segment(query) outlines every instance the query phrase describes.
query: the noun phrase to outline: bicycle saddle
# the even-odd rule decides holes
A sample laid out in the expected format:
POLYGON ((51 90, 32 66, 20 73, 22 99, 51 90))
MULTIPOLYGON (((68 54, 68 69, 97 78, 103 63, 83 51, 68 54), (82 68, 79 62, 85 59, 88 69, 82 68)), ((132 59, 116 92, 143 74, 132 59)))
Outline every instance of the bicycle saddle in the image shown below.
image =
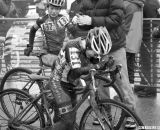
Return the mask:
POLYGON ((32 80, 49 80, 49 76, 45 76, 34 74, 28 74, 28 77, 32 80))

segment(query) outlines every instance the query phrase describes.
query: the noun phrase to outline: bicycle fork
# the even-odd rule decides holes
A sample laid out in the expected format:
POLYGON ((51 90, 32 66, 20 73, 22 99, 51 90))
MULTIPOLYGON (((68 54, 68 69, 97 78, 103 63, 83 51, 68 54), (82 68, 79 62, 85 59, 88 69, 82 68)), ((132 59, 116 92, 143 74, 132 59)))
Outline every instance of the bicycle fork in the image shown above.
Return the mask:
POLYGON ((91 70, 92 84, 90 86, 90 100, 89 100, 91 107, 92 105, 93 111, 94 111, 101 126, 103 130, 107 130, 106 127, 108 127, 113 130, 114 130, 114 128, 112 124, 108 122, 111 120, 110 117, 111 116, 105 116, 104 118, 104 114, 103 116, 100 110, 96 101, 96 94, 98 94, 97 91, 97 89, 95 85, 95 81, 94 74, 95 70, 91 70), (102 120, 105 119, 105 122, 102 120))

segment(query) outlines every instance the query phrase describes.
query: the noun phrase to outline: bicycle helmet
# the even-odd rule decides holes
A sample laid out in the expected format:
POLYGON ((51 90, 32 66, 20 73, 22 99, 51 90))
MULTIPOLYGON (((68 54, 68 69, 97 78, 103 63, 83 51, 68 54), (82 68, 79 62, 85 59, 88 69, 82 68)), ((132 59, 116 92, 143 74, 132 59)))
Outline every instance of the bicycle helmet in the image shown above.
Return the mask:
POLYGON ((87 45, 86 46, 90 48, 99 55, 105 55, 109 53, 111 49, 112 45, 111 39, 109 34, 106 28, 104 27, 96 27, 92 29, 88 32, 87 38, 86 36, 86 41, 87 45))
POLYGON ((65 0, 48 0, 48 4, 50 4, 54 6, 60 7, 63 6, 64 2, 65 4, 65 0))

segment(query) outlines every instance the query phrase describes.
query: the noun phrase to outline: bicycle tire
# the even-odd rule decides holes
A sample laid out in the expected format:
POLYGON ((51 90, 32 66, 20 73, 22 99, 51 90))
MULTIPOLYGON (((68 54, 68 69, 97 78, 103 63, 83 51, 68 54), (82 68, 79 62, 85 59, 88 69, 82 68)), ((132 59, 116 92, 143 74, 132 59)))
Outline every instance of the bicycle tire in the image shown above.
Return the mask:
MULTIPOLYGON (((113 84, 108 87, 112 87, 114 89, 118 96, 121 102, 124 102, 124 95, 123 97, 117 85, 115 83, 113 84)), ((106 78, 99 75, 95 75, 95 79, 98 79, 103 81, 107 83, 107 84, 111 82, 110 80, 106 78)))
MULTIPOLYGON (((2 79, 0 89, 0 91, 2 91, 6 89, 5 86, 7 86, 7 83, 10 78, 10 76, 20 73, 26 74, 24 73, 28 74, 32 74, 32 71, 26 68, 20 67, 16 67, 18 68, 14 68, 10 70, 6 73, 2 79)), ((30 120, 29 122, 28 120, 28 125, 29 123, 32 124, 33 123, 39 118, 38 115, 34 115, 36 116, 31 119, 30 120)), ((29 90, 24 87, 22 87, 22 91, 23 90, 29 93, 29 90)), ((2 100, 1 99, 2 104, 1 102, 2 108, 4 108, 6 107, 2 105, 4 105, 4 101, 2 100)), ((38 86, 39 88, 38 82, 39 81, 36 81, 38 86)), ((8 115, 8 113, 5 114, 8 115)))
POLYGON ((23 73, 30 74, 33 72, 31 70, 21 67, 16 67, 18 68, 14 68, 8 71, 4 76, 1 81, 0 90, 1 91, 5 90, 6 89, 5 86, 6 85, 8 80, 9 80, 11 76, 17 73, 23 73))
MULTIPOLYGON (((12 89, 7 89, 3 91, 0 92, 0 100, 4 99, 2 100, 6 102, 1 102, 1 104, 4 103, 6 103, 0 106, 5 108, 1 109, 0 108, 1 113, 3 112, 0 117, 0 118, 3 117, 1 120, 2 122, 2 119, 5 119, 5 121, 8 120, 4 118, 9 118, 7 123, 7 127, 9 125, 11 128, 11 124, 10 124, 13 119, 15 119, 14 115, 15 116, 17 116, 18 115, 14 113, 16 112, 18 112, 18 113, 23 112, 20 110, 23 110, 27 107, 23 105, 27 105, 30 104, 33 108, 28 110, 30 111, 26 113, 28 114, 24 114, 24 116, 21 120, 20 117, 15 124, 12 124, 12 128, 13 126, 16 127, 25 126, 25 130, 26 130, 27 127, 26 126, 31 127, 30 125, 35 129, 40 129, 45 127, 45 119, 42 111, 37 102, 31 102, 35 99, 33 97, 26 92, 18 89, 10 88, 12 89), (34 108, 36 111, 36 115, 38 115, 39 119, 39 123, 37 122, 34 124, 29 123, 31 122, 27 122, 27 118, 28 120, 34 113, 32 111, 34 108), (35 128, 38 124, 40 126, 37 128, 35 128), (14 114, 11 114, 11 110, 13 113, 14 114), (7 113, 7 114, 5 117, 4 115, 7 113), (15 103, 14 105, 11 103, 15 103), (10 109, 13 108, 13 110, 10 109), (12 120, 9 120, 10 119, 12 120), (34 125, 36 126, 33 126, 34 125)), ((21 117, 23 114, 21 113, 21 117)))
MULTIPOLYGON (((104 99, 106 100, 102 100, 98 102, 98 106, 101 107, 99 106, 112 105, 112 107, 116 106, 118 108, 124 110, 121 112, 126 113, 127 117, 128 115, 132 117, 136 123, 137 125, 137 127, 141 127, 144 126, 140 118, 132 111, 128 108, 123 103, 119 102, 109 99, 104 99)), ((85 126, 87 119, 93 110, 91 106, 89 106, 85 111, 82 116, 80 123, 80 130, 85 130, 85 126)), ((122 125, 123 125, 126 118, 124 115, 122 116, 124 116, 123 119, 119 119, 119 121, 117 125, 115 126, 114 127, 115 130, 119 130, 122 125)), ((108 125, 109 129, 111 129, 110 125, 109 127, 108 125)), ((90 129, 94 130, 93 127, 90 129)), ((98 128, 95 129, 98 130, 98 128)))

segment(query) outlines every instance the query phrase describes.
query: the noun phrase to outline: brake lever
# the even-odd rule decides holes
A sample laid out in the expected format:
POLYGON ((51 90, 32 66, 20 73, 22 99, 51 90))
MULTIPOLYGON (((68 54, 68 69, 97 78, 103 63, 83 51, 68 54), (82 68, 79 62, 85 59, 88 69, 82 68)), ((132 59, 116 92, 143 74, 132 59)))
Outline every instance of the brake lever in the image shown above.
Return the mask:
POLYGON ((116 68, 120 77, 120 79, 122 79, 121 74, 122 65, 120 64, 115 66, 117 67, 116 68))

